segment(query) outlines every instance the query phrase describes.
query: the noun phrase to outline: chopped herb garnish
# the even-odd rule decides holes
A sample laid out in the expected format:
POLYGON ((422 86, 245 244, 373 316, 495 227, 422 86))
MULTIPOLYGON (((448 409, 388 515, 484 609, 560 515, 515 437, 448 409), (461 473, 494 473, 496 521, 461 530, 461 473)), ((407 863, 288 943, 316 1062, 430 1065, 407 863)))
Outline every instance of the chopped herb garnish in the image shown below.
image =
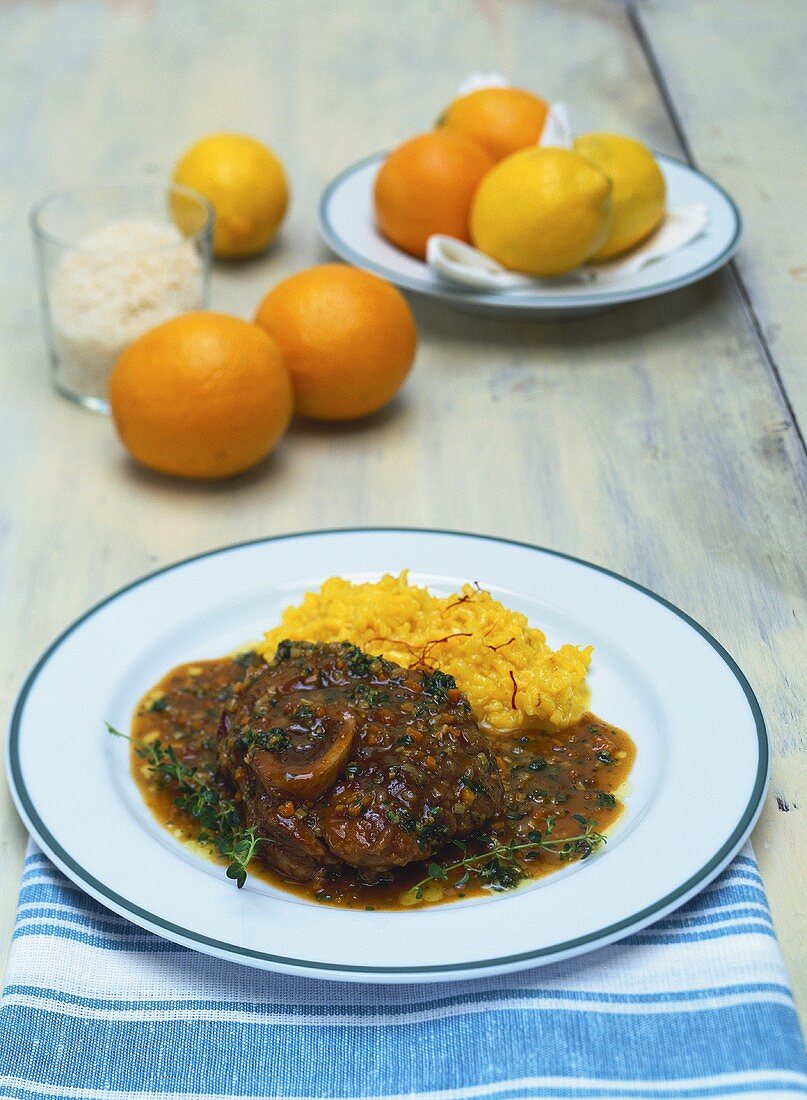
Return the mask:
POLYGON ((374 659, 352 644, 347 643, 345 647, 345 659, 347 668, 351 675, 358 677, 365 676, 369 673, 371 664, 374 659))
POLYGON ((433 848, 445 839, 448 827, 440 820, 442 813, 442 807, 434 807, 429 811, 425 821, 417 822, 412 818, 403 824, 404 829, 409 832, 414 832, 418 839, 418 845, 421 850, 433 848))
POLYGON ((456 689, 457 685, 454 677, 437 669, 432 672, 426 672, 422 674, 421 686, 424 693, 432 697, 438 705, 443 706, 448 703, 448 692, 456 689))
POLYGON ((278 754, 288 751, 291 747, 291 743, 284 730, 279 727, 270 727, 272 728, 257 733, 248 729, 241 730, 234 739, 235 748, 240 752, 245 753, 254 747, 278 754))
POLYGON ((252 738, 252 743, 257 747, 275 754, 279 754, 288 751, 291 747, 291 742, 283 729, 279 727, 272 727, 267 731, 262 731, 252 738))
POLYGON ((292 644, 290 640, 282 640, 278 645, 275 652, 274 661, 277 662, 288 660, 291 654, 291 650, 292 644))
POLYGON ((351 694, 352 698, 356 701, 364 700, 371 706, 378 706, 391 702, 391 695, 380 688, 360 683, 353 688, 351 694))
POLYGON ((166 696, 162 696, 152 701, 148 708, 149 712, 164 712, 169 707, 169 701, 166 696))
POLYGON ((254 649, 235 655, 232 659, 235 664, 242 668, 250 667, 253 663, 254 659, 258 657, 258 655, 254 649))
POLYGON ((397 811, 393 810, 386 811, 386 817, 389 822, 400 826, 406 832, 413 834, 417 833, 420 836, 428 826, 425 826, 414 818, 408 811, 404 810, 397 811))

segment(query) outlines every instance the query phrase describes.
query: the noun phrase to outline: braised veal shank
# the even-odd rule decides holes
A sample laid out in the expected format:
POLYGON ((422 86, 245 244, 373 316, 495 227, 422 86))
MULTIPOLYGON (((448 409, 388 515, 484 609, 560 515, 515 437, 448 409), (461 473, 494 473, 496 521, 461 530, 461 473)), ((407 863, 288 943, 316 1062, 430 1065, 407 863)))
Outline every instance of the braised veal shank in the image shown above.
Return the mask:
POLYGON ((407 670, 381 658, 370 657, 349 643, 325 644, 283 642, 271 664, 254 670, 226 703, 219 726, 218 762, 234 787, 241 817, 267 841, 260 846, 261 860, 288 878, 302 882, 313 881, 345 865, 358 869, 368 883, 382 878, 390 869, 425 858, 453 838, 468 835, 501 812, 505 795, 496 763, 471 714, 469 704, 452 679, 439 672, 407 670))

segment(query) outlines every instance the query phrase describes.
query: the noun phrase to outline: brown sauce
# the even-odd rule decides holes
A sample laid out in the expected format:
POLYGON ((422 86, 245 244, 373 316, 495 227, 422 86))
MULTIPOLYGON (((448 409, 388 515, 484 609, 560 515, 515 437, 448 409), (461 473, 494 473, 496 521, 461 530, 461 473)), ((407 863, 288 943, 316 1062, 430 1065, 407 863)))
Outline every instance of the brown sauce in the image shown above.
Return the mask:
MULTIPOLYGON (((631 770, 636 751, 630 736, 589 713, 576 724, 556 732, 530 728, 488 735, 505 787, 505 812, 481 832, 501 844, 527 844, 536 830, 544 835, 551 824, 551 836, 559 840, 581 836, 582 827, 576 815, 596 824, 597 832, 606 833, 624 809, 618 795, 631 770)), ((216 768, 216 736, 221 707, 250 666, 261 661, 254 653, 186 664, 173 669, 150 690, 136 708, 131 731, 135 743, 159 740, 164 747, 171 746, 182 763, 198 769, 196 775, 227 798, 232 795, 216 768)), ((292 883, 253 860, 248 874, 307 900, 354 909, 401 909, 413 903, 413 888, 428 876, 427 866, 435 863, 447 868, 464 856, 454 844, 428 859, 394 871, 391 882, 369 886, 341 872, 323 885, 292 883)), ((199 843, 199 823, 176 807, 174 788, 156 781, 132 744, 131 772, 152 815, 172 834, 216 862, 224 862, 211 847, 199 843)), ((427 881, 421 903, 434 904, 489 894, 492 885, 476 876, 459 885, 460 868, 444 882, 427 881)), ((559 853, 527 850, 520 869, 529 879, 541 877, 565 865, 559 853)), ((486 850, 482 838, 468 842, 467 856, 486 850)))

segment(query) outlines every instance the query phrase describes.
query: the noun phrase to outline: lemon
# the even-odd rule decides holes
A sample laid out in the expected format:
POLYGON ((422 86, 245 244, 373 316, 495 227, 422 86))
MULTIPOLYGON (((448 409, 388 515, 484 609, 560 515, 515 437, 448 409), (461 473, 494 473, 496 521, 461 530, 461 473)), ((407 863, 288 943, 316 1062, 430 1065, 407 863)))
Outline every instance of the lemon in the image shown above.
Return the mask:
POLYGON ((214 207, 216 216, 213 244, 214 254, 219 257, 240 258, 251 256, 264 250, 275 236, 287 209, 289 192, 286 176, 281 162, 269 148, 253 138, 235 133, 218 133, 202 138, 185 153, 175 169, 174 181, 194 189, 204 195, 214 207))
POLYGON ((665 213, 666 187, 663 175, 652 153, 640 142, 621 135, 606 133, 590 133, 577 138, 574 143, 575 150, 602 170, 612 182, 613 217, 609 233, 604 243, 591 258, 596 261, 607 260, 626 252, 646 239, 660 223, 665 213))
POLYGON ((477 247, 507 268, 535 276, 548 277, 562 274, 579 266, 601 246, 607 235, 611 213, 611 186, 606 176, 588 160, 574 152, 560 148, 544 147, 520 151, 502 160, 483 179, 475 195, 470 217, 471 238, 477 247))

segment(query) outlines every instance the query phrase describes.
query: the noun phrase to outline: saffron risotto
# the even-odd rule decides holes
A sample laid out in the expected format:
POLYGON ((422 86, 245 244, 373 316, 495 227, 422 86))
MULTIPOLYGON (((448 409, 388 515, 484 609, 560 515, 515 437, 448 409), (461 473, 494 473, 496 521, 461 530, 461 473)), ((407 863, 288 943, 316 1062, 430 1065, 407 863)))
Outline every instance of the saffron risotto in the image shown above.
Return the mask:
POLYGON ((466 583, 460 593, 444 598, 432 595, 426 588, 410 584, 406 570, 398 576, 386 575, 376 582, 355 584, 340 577, 329 578, 319 591, 307 592, 300 605, 287 608, 279 625, 267 633, 257 649, 270 661, 280 641, 285 639, 318 642, 349 641, 371 655, 383 656, 403 666, 421 665, 440 669, 454 677, 459 688, 467 695, 477 721, 491 732, 516 730, 526 723, 539 724, 549 729, 565 727, 579 720, 589 704, 586 676, 593 648, 565 644, 553 651, 541 630, 530 626, 525 615, 505 607, 486 591, 466 583))

